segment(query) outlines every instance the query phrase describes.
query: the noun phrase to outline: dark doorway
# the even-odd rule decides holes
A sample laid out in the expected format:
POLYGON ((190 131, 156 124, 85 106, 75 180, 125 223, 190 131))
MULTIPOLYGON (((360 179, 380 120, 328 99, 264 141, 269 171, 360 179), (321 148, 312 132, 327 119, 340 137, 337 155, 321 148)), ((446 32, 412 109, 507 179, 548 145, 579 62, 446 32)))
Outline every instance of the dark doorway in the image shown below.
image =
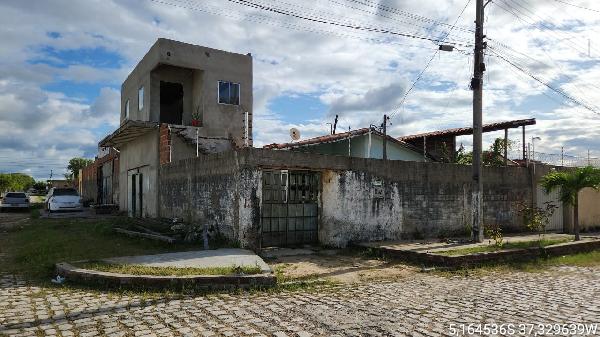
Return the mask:
POLYGON ((183 107, 183 84, 160 81, 160 122, 163 123, 182 125, 183 107))

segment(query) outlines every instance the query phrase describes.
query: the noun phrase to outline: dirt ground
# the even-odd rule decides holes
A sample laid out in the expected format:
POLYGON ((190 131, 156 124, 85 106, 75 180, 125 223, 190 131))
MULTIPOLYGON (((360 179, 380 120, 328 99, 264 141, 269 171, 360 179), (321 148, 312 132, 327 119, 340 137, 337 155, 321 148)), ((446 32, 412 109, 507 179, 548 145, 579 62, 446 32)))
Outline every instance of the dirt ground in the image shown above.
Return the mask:
POLYGON ((274 258, 270 258, 266 260, 277 274, 283 275, 286 280, 321 278, 336 282, 347 283, 357 283, 375 280, 392 279, 399 279, 413 274, 419 270, 414 267, 394 262, 390 262, 362 255, 357 252, 345 250, 328 250, 323 252, 316 251, 312 254, 308 254, 285 256, 278 256, 274 258))

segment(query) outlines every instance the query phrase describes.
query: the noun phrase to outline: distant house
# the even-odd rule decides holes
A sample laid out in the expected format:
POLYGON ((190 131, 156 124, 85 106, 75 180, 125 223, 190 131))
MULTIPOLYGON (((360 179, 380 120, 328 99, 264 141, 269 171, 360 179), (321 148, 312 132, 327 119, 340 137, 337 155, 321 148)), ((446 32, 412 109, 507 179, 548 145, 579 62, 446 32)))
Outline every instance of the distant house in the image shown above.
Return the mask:
MULTIPOLYGON (((299 151, 313 153, 343 156, 363 158, 379 159, 383 159, 383 145, 384 135, 380 132, 371 128, 361 128, 361 129, 317 137, 290 143, 276 144, 270 144, 263 147, 266 149, 299 151)), ((428 157, 423 155, 422 150, 410 144, 394 138, 388 135, 386 147, 387 159, 392 160, 415 161, 430 161, 428 157)))
POLYGON ((105 204, 118 204, 119 200, 119 151, 113 148, 100 148, 99 153, 93 163, 80 170, 78 177, 78 185, 80 196, 87 202, 100 205, 105 204))
POLYGON ((69 180, 59 179, 50 179, 52 180, 47 180, 48 188, 69 188, 74 186, 73 182, 69 180))
MULTIPOLYGON (((428 155, 440 162, 453 162, 456 156, 457 147, 456 138, 458 136, 473 135, 473 127, 462 127, 403 136, 398 138, 398 140, 408 143, 420 149, 425 149, 428 155)), ((508 130, 521 127, 522 128, 523 148, 523 158, 525 158, 525 148, 526 140, 525 126, 536 125, 536 119, 524 119, 520 120, 515 120, 486 124, 481 127, 484 133, 504 130, 504 138, 508 141, 508 130)))

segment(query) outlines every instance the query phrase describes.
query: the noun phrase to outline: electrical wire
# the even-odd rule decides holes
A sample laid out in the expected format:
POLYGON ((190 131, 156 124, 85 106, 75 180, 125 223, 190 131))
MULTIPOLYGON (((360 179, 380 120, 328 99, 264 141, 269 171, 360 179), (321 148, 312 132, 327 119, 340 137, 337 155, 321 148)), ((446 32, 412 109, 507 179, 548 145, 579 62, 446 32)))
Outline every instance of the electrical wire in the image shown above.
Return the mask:
MULTIPOLYGON (((406 99, 410 93, 414 88, 418 82, 419 82, 423 75, 429 67, 432 62, 439 53, 440 49, 437 49, 417 77, 413 82, 409 88, 405 93, 398 107, 389 117, 390 120, 397 114, 399 110, 403 105, 406 99)), ((471 2, 471 0, 468 0, 464 7, 463 7, 456 20, 454 25, 452 27, 456 26, 456 24, 460 19, 471 2)), ((449 31, 446 36, 446 38, 449 34, 449 31)), ((445 38, 441 40, 443 44, 443 41, 445 38)))
MULTIPOLYGON (((443 42, 442 40, 425 36, 406 33, 384 28, 380 28, 367 26, 363 26, 351 23, 346 23, 321 17, 310 17, 310 16, 264 5, 248 0, 227 0, 228 2, 239 4, 244 6, 291 17, 312 22, 357 30, 398 36, 415 39, 431 41, 437 43, 443 42)), ((453 42, 447 42, 456 45, 466 47, 471 46, 455 41, 453 42)))
POLYGON ((515 68, 528 76, 537 82, 545 86, 551 90, 557 93, 570 101, 586 109, 595 114, 600 114, 597 110, 585 103, 572 96, 560 89, 554 87, 537 76, 529 72, 521 66, 510 60, 496 51, 492 48, 488 49, 493 53, 500 59, 509 64, 515 68))
POLYGON ((557 2, 574 7, 586 10, 595 12, 600 13, 600 10, 590 8, 579 5, 578 5, 561 0, 552 0, 556 2, 557 2))

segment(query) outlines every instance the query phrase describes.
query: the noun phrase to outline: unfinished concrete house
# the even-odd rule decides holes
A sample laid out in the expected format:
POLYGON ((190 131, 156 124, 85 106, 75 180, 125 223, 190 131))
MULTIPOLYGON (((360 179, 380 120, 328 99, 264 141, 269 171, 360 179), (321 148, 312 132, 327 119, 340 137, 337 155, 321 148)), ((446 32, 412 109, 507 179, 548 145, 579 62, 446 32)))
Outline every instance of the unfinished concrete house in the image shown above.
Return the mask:
POLYGON ((120 210, 125 210, 132 216, 158 217, 158 169, 161 164, 210 153, 216 153, 252 145, 252 55, 242 55, 161 38, 150 49, 123 83, 121 89, 121 126, 98 144, 102 147, 113 147, 120 151, 119 180, 120 195, 119 202, 120 210))

